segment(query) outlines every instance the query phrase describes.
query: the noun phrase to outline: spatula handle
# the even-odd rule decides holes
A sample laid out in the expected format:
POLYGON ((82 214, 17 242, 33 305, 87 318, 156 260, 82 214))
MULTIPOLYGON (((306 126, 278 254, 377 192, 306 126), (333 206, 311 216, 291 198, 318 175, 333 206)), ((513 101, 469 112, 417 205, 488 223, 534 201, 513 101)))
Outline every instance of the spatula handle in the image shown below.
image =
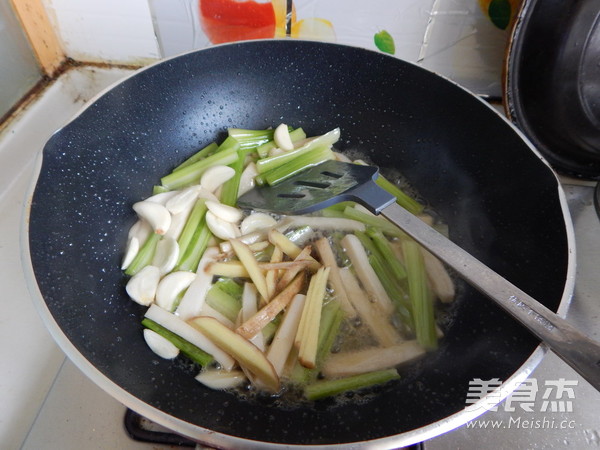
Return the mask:
POLYGON ((565 320, 554 313, 444 236, 398 205, 394 203, 382 209, 381 214, 394 223, 432 253, 455 270, 462 278, 498 304, 526 327, 591 384, 600 392, 600 344, 584 336, 565 320))

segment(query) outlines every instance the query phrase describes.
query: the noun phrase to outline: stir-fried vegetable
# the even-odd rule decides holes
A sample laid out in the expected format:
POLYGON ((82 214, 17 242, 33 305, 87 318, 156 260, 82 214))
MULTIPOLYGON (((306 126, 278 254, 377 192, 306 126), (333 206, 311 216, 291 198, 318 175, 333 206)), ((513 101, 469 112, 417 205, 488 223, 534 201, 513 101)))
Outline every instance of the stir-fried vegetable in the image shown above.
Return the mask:
MULTIPOLYGON (((339 128, 309 139, 303 130, 282 124, 274 130, 229 129, 229 135, 220 146, 213 142, 180 164, 153 189, 154 195, 133 205, 140 220, 130 231, 122 268, 129 279, 126 290, 134 301, 149 307, 142 322, 149 347, 160 357, 172 359, 180 353, 202 367, 196 379, 214 389, 226 389, 249 383, 271 395, 279 393, 283 385, 299 385, 306 399, 313 400, 398 379, 398 367, 415 360, 437 347, 436 301, 450 302, 454 295, 454 284, 442 264, 383 217, 377 217, 352 202, 343 202, 311 216, 279 216, 236 208, 237 198, 256 184, 275 184, 313 164, 332 158, 347 158, 332 149, 341 136, 339 128)), ((380 176, 377 183, 396 196, 399 204, 416 214, 423 214, 423 205, 380 176)))

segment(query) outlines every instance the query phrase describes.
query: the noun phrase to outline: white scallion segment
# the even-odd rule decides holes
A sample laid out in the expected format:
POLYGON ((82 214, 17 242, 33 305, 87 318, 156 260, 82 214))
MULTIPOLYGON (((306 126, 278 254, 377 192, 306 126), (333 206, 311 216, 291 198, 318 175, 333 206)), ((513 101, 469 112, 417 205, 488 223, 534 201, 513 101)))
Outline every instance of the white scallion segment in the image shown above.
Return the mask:
POLYGON ((375 272, 370 264, 365 250, 357 236, 353 234, 348 234, 340 241, 349 257, 360 281, 365 288, 370 297, 371 301, 375 303, 385 314, 393 314, 394 307, 392 302, 375 272))
POLYGON ((217 237, 221 239, 226 240, 232 239, 237 237, 241 234, 237 226, 218 217, 213 213, 211 211, 207 211, 205 216, 207 225, 210 231, 217 237))
POLYGON ((139 239, 135 235, 129 239, 125 253, 122 261, 121 268, 122 270, 126 270, 129 266, 139 251, 140 245, 139 239))
POLYGON ((255 163, 254 162, 250 162, 243 171, 240 177, 240 181, 238 191, 238 198, 255 187, 255 178, 258 174, 255 163))
POLYGON ((179 255, 179 246, 176 240, 170 237, 165 237, 158 242, 153 259, 152 265, 158 267, 161 275, 162 276, 172 271, 176 265, 179 255))
MULTIPOLYGON (((242 295, 242 303, 241 314, 242 322, 245 322, 255 315, 258 309, 258 296, 256 288, 253 283, 245 283, 242 295)), ((259 332, 249 340, 258 348, 263 352, 265 349, 265 344, 263 334, 259 332)))
POLYGON ((200 372, 195 378, 198 381, 208 387, 215 390, 231 389, 239 386, 246 382, 247 380, 243 372, 238 370, 233 370, 229 372, 220 370, 208 369, 200 372))
POLYGON ((197 275, 195 273, 184 271, 179 271, 170 273, 162 278, 157 288, 155 299, 155 303, 159 306, 168 311, 172 311, 175 305, 177 298, 184 290, 188 288, 195 279, 197 275))
POLYGON ((144 329, 143 333, 145 341, 151 350, 160 357, 166 359, 173 359, 179 355, 179 349, 167 339, 155 332, 149 329, 144 329))
POLYGON ((248 216, 241 222, 240 226, 240 230, 243 235, 249 234, 255 231, 264 230, 274 227, 278 222, 271 216, 267 214, 263 213, 255 213, 248 216))
POLYGON ((214 359, 226 370, 231 370, 235 364, 235 360, 229 355, 218 347, 209 339, 203 334, 180 318, 156 305, 152 305, 144 316, 155 322, 213 356, 214 359))
POLYGON ((172 197, 176 196, 179 192, 180 191, 169 191, 165 192, 162 192, 151 196, 146 199, 145 201, 147 201, 160 204, 164 206, 172 197))
POLYGON ((156 234, 163 235, 168 231, 171 223, 171 215, 165 206, 160 204, 147 201, 142 201, 134 204, 133 208, 140 218, 146 220, 150 225, 156 234))
POLYGON ((306 296, 302 294, 297 294, 292 300, 290 304, 287 308, 283 319, 275 335, 266 355, 273 366, 278 375, 281 376, 286 361, 293 345, 304 306, 306 296))
POLYGON ((206 298, 206 294, 210 288, 212 283, 212 275, 207 274, 205 270, 208 264, 215 261, 219 255, 219 251, 218 247, 208 247, 200 260, 194 281, 190 284, 179 305, 176 310, 176 314, 183 320, 187 320, 193 317, 200 315, 206 298))
POLYGON ((345 162, 348 163, 352 163, 352 161, 345 155, 339 152, 334 152, 334 156, 337 161, 345 162))
POLYGON ((219 187, 235 175, 235 170, 228 166, 220 165, 216 165, 206 170, 202 175, 200 180, 200 184, 202 188, 210 192, 215 192, 217 189, 219 187))
POLYGON ((153 231, 149 223, 144 220, 140 219, 131 227, 128 234, 128 238, 136 237, 140 244, 145 242, 148 238, 153 232, 153 231))
POLYGON ((218 202, 207 200, 205 203, 209 211, 219 218, 227 222, 231 223, 236 224, 242 219, 243 215, 242 211, 240 209, 227 205, 218 202))
POLYGON ((285 151, 290 151, 294 149, 294 145, 291 139, 287 124, 281 124, 274 130, 274 141, 276 146, 281 149, 285 151))
POLYGON ((313 216, 287 216, 286 219, 287 228, 294 226, 308 226, 317 230, 329 230, 350 232, 359 231, 365 231, 365 225, 361 222, 352 219, 342 218, 337 218, 313 216))
POLYGON ((187 210, 191 210, 195 202, 198 197, 198 193, 201 188, 198 186, 191 186, 180 191, 174 196, 167 201, 165 206, 171 214, 178 214, 183 212, 187 210))
POLYGON ((156 292, 160 279, 160 272, 158 268, 149 264, 148 266, 144 267, 129 280, 126 286, 126 291, 132 300, 142 305, 147 306, 154 302, 156 292))

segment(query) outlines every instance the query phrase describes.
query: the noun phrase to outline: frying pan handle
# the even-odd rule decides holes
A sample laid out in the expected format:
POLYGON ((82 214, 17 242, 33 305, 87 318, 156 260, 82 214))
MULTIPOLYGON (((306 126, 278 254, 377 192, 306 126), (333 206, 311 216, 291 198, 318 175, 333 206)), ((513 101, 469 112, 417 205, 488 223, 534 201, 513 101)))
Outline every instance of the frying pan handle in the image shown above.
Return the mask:
POLYGON ((451 267, 466 281, 498 304, 526 327, 600 392, 600 344, 584 336, 570 324, 508 281, 444 236, 398 205, 394 203, 382 209, 381 214, 393 222, 423 246, 451 267))

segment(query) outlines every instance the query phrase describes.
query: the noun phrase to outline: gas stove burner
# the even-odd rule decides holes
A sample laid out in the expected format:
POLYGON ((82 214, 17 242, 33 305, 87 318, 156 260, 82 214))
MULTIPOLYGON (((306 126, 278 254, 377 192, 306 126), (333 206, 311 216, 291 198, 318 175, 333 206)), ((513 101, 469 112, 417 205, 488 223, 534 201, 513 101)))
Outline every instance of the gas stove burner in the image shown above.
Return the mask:
POLYGON ((131 410, 127 409, 124 418, 125 429, 131 438, 137 441, 155 444, 159 444, 191 448, 203 448, 208 449, 208 447, 200 447, 193 441, 176 434, 165 428, 151 421, 131 410))

